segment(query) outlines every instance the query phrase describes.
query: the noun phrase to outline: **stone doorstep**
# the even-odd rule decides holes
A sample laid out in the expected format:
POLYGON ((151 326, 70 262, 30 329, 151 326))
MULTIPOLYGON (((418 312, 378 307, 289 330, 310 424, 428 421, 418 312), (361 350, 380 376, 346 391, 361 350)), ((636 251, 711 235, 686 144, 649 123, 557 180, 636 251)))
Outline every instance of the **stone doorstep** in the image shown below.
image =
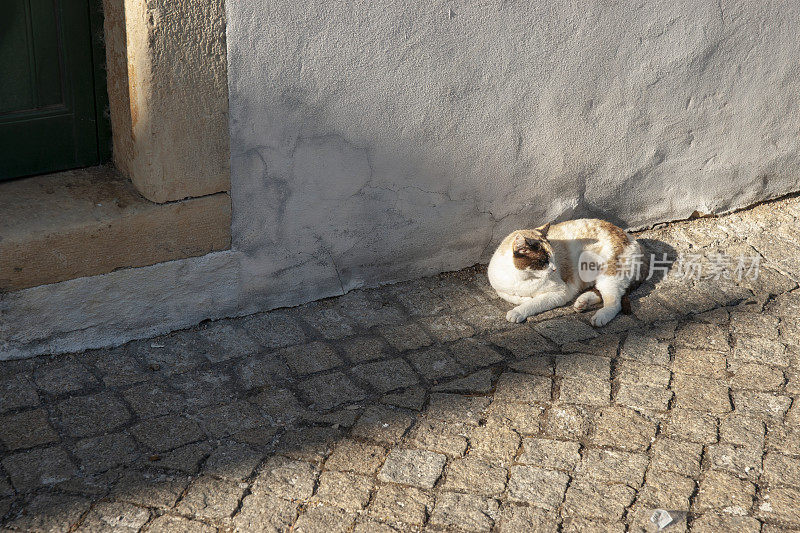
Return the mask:
POLYGON ((122 268, 148 266, 156 263, 197 256, 230 248, 231 205, 229 194, 221 193, 163 204, 152 203, 139 195, 130 183, 111 166, 99 166, 21 179, 0 184, 0 284, 0 293, 82 277, 103 274, 122 268))

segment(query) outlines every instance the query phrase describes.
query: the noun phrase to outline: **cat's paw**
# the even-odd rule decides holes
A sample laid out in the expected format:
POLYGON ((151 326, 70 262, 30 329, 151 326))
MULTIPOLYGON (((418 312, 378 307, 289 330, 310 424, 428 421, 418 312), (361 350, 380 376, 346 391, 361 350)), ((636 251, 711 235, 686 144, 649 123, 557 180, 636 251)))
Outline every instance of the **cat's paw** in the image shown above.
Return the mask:
POLYGON ((584 301, 576 301, 573 305, 574 309, 579 312, 581 312, 587 310, 590 306, 590 304, 584 301))
POLYGON ((517 308, 513 308, 507 312, 506 317, 507 321, 514 323, 522 323, 527 319, 527 315, 517 310, 517 308))
POLYGON ((580 312, 585 310, 596 304, 601 302, 601 297, 591 290, 580 295, 576 300, 573 305, 576 310, 580 312))
POLYGON ((617 309, 605 307, 599 310, 591 317, 590 321, 591 325, 597 327, 601 327, 605 325, 611 321, 618 313, 617 309))

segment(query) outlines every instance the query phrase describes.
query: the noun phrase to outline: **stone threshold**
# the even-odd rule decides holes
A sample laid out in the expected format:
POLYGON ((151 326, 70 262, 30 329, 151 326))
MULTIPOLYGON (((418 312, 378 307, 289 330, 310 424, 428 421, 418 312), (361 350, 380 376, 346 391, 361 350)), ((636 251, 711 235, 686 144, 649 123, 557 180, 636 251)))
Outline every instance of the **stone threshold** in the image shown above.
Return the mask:
POLYGON ((110 272, 123 268, 140 267, 177 259, 199 256, 230 248, 231 203, 226 192, 161 204, 148 201, 112 166, 97 166, 0 183, 0 293, 110 272))

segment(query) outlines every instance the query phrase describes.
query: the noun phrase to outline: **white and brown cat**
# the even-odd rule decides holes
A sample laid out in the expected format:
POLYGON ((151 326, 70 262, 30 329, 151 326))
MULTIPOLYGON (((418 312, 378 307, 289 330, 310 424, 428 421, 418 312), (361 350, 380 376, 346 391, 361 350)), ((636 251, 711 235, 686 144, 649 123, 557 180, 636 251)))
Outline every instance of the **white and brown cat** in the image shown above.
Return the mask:
POLYGON ((573 306, 580 311, 602 301, 603 305, 591 318, 591 325, 604 326, 620 312, 627 289, 640 273, 642 255, 639 243, 620 228, 606 221, 595 219, 578 219, 555 224, 548 224, 534 229, 514 231, 503 240, 493 255, 488 268, 489 281, 500 297, 516 305, 505 317, 512 322, 523 322, 529 317, 567 304, 578 294, 573 306), (595 263, 595 271, 587 263, 595 263))

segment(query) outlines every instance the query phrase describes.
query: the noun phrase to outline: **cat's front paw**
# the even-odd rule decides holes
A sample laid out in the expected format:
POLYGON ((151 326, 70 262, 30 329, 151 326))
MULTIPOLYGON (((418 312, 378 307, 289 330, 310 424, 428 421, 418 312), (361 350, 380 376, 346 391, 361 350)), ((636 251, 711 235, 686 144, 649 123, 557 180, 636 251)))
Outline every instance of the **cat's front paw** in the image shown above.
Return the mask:
POLYGON ((586 310, 592 306, 596 304, 601 302, 601 297, 593 291, 587 291, 580 295, 575 301, 573 305, 576 310, 580 312, 586 310))
POLYGON ((506 313, 506 318, 509 322, 516 323, 520 323, 524 322, 527 318, 526 314, 518 310, 518 308, 514 308, 510 310, 506 313))
POLYGON ((590 322, 592 326, 598 327, 602 327, 608 323, 618 314, 618 310, 612 308, 604 307, 599 310, 591 317, 590 322))

